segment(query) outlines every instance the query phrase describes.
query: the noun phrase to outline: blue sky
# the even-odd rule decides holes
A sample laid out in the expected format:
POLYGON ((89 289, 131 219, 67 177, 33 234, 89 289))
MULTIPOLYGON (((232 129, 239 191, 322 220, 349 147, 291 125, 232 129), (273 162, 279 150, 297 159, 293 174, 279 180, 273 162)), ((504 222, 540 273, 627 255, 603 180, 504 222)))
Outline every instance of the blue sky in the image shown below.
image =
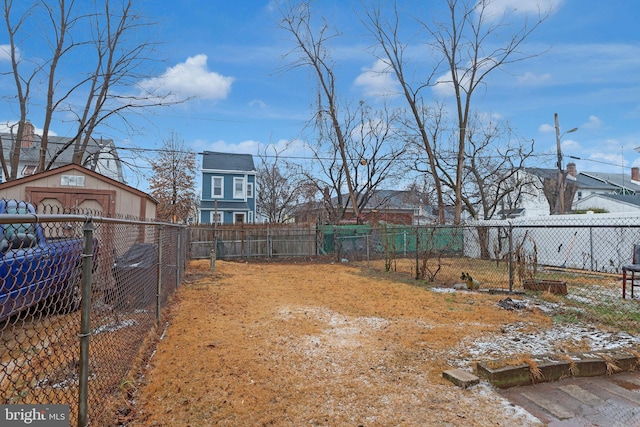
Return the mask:
MULTIPOLYGON (((120 147, 159 148, 172 131, 197 153, 206 150, 255 154, 270 143, 282 148, 290 141, 298 141, 284 154, 303 157, 309 155, 297 138, 310 116, 316 84, 307 69, 287 70, 290 60, 284 57, 293 47, 290 35, 277 27, 278 13, 270 1, 145 0, 142 8, 144 15, 156 22, 148 36, 162 42, 157 48, 158 62, 149 79, 139 81, 140 86, 168 88, 176 95, 194 97, 190 101, 174 107, 154 110, 132 120, 139 131, 132 135, 115 126, 101 130, 105 137, 113 138, 120 147)), ((498 9, 515 5, 522 11, 539 4, 553 10, 552 15, 524 46, 525 51, 546 53, 492 74, 484 90, 475 93, 475 106, 478 110, 508 120, 519 136, 535 140, 536 153, 549 153, 547 167, 554 167, 556 149, 554 113, 558 113, 562 132, 578 126, 578 131, 562 136, 562 147, 566 162, 575 161, 579 171, 629 172, 630 166, 640 166, 640 154, 633 150, 640 145, 640 34, 639 28, 640 2, 632 0, 496 0, 493 5, 498 9)), ((341 98, 356 101, 362 99, 375 104, 376 81, 367 78, 366 72, 375 66, 376 60, 369 51, 372 41, 354 14, 362 2, 356 0, 327 0, 314 2, 316 10, 343 32, 332 46, 341 98)), ((424 17, 439 1, 400 1, 401 7, 424 17)), ((0 106, 0 123, 15 120, 6 106, 0 106)), ((145 189, 145 179, 131 174, 127 178, 132 185, 145 189)), ((64 123, 54 124, 53 133, 63 136, 67 130, 64 123)), ((27 41, 20 51, 28 56, 36 51, 27 41)), ((406 33, 415 33, 419 29, 407 18, 406 33)), ((32 111, 30 118, 36 127, 40 127, 38 111, 32 111)), ((5 32, 0 32, 0 45, 7 42, 5 32)), ((0 85, 4 95, 9 94, 6 83, 0 85)), ((0 67, 7 71, 7 63, 0 58, 0 67)))

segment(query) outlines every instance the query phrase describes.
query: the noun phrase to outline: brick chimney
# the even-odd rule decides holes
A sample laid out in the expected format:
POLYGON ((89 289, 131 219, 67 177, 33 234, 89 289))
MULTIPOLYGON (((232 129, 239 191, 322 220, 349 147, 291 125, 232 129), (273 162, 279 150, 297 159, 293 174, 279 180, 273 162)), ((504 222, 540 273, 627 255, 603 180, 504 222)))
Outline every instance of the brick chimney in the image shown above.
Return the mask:
POLYGON ((35 135, 35 129, 31 122, 25 121, 23 128, 23 133, 21 143, 21 148, 31 148, 34 144, 36 140, 35 135))
POLYGON ((575 178, 577 175, 577 171, 576 164, 572 162, 570 163, 568 163, 566 167, 567 174, 575 178))
POLYGON ((640 182, 640 168, 638 167, 632 167, 631 170, 631 180, 640 182))

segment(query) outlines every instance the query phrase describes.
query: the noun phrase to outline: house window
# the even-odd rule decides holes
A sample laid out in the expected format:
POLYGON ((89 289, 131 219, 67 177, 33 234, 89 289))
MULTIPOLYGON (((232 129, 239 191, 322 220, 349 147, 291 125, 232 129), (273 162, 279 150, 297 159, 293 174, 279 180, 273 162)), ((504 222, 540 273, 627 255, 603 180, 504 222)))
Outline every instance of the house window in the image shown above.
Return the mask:
POLYGON ((211 194, 212 198, 224 198, 223 183, 224 182, 223 177, 218 176, 214 176, 213 178, 212 176, 212 187, 211 194))
POLYGON ((220 212, 211 212, 210 215, 210 223, 213 224, 221 224, 223 223, 222 218, 222 213, 220 212))
POLYGON ((35 174, 37 170, 37 165, 25 165, 22 171, 22 176, 29 176, 35 174))
POLYGON ((583 192, 579 191, 577 193, 577 199, 580 200, 582 199, 582 193, 583 192))
POLYGON ((244 178, 234 178, 234 199, 244 199, 245 197, 245 191, 244 178))
POLYGON ((254 222, 254 215, 253 211, 249 211, 248 214, 248 223, 250 223, 250 224, 254 222))
POLYGON ((247 183, 247 198, 253 198, 253 183, 247 183))

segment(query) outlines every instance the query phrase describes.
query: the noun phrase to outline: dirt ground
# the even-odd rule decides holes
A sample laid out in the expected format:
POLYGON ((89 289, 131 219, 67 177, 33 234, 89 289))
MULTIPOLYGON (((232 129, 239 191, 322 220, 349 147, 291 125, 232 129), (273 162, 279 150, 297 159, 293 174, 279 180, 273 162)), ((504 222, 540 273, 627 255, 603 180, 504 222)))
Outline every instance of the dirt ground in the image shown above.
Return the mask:
POLYGON ((403 283, 381 273, 374 274, 354 264, 276 264, 217 262, 215 273, 209 271, 208 260, 190 264, 186 285, 181 287, 166 330, 150 362, 145 376, 134 394, 136 418, 126 421, 129 426, 292 425, 408 426, 427 425, 458 426, 534 426, 542 423, 517 406, 509 405, 487 382, 464 390, 442 379, 443 370, 458 367, 471 371, 477 354, 468 343, 491 340, 516 324, 521 332, 544 334, 552 325, 550 318, 538 309, 508 311, 496 305, 505 296, 474 292, 435 292, 411 283, 403 283))

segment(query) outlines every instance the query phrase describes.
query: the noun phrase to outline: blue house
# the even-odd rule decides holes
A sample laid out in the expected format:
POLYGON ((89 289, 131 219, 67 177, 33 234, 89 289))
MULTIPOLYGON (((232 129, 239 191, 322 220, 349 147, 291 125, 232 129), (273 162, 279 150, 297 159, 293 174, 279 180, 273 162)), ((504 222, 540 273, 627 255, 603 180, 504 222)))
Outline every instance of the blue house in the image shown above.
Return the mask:
POLYGON ((204 151, 203 155, 202 172, 202 191, 200 209, 200 222, 204 224, 212 224, 216 222, 221 224, 255 223, 255 192, 256 172, 252 155, 248 154, 235 154, 204 151))

